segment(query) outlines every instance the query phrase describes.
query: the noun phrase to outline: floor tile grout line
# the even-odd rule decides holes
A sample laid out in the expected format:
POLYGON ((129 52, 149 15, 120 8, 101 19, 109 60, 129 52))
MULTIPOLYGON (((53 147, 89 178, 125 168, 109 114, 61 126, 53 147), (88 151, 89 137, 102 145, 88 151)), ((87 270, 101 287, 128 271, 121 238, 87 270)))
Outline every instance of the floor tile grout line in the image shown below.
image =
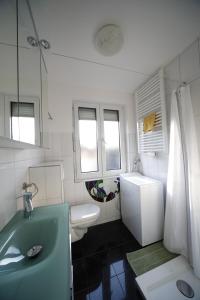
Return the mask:
MULTIPOLYGON (((74 294, 79 294, 85 291, 91 292, 90 291, 90 290, 94 285, 96 283, 92 283, 94 284, 89 285, 85 288, 79 289, 81 290, 74 291, 74 294)), ((109 278, 109 279, 113 279, 115 276, 117 278, 119 283, 121 282, 119 280, 117 274, 114 276, 109 278)), ((122 289, 123 291, 122 285, 121 287, 121 283, 120 286, 122 289)))
MULTIPOLYGON (((125 291, 124 290, 118 277, 118 275, 116 276, 119 284, 121 288, 124 295, 126 295, 125 291)), ((122 272, 121 274, 123 274, 122 272)))

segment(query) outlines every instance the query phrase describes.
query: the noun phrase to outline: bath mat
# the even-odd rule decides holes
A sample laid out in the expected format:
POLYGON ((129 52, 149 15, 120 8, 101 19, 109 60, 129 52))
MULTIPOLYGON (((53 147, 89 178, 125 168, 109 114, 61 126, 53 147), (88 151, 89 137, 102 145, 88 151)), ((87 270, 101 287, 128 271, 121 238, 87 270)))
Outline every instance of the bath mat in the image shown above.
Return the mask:
POLYGON ((130 265, 137 276, 138 276, 157 267, 178 256, 179 255, 171 253, 164 247, 162 242, 158 242, 139 250, 129 253, 127 253, 127 258, 130 265))

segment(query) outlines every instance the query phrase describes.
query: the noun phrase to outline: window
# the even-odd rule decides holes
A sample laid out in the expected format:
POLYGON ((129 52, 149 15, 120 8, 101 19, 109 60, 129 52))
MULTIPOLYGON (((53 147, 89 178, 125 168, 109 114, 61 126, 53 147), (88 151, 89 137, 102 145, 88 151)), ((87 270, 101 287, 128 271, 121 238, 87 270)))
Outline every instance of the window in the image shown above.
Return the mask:
POLYGON ((5 121, 4 119, 5 135, 6 137, 14 139, 14 140, 35 145, 40 145, 40 99, 36 97, 28 96, 19 96, 19 103, 17 96, 5 95, 4 97, 5 121))
POLYGON ((78 108, 79 126, 79 132, 80 148, 81 154, 80 152, 81 160, 81 172, 83 173, 90 172, 94 172, 98 171, 98 165, 97 144, 97 129, 96 110, 93 108, 89 108, 80 107, 78 108))
POLYGON ((104 135, 105 147, 106 165, 106 169, 107 171, 112 170, 120 170, 121 168, 121 163, 120 142, 120 138, 119 117, 119 111, 117 110, 112 110, 104 109, 104 135))
POLYGON ((75 131, 74 138, 75 170, 75 177, 77 180, 90 179, 107 176, 115 175, 125 171, 124 142, 123 110, 124 109, 120 106, 97 105, 81 103, 74 103, 74 123, 75 131))
POLYGON ((35 124, 34 107, 34 103, 18 102, 10 102, 11 106, 11 131, 12 139, 32 144, 35 144, 35 124))

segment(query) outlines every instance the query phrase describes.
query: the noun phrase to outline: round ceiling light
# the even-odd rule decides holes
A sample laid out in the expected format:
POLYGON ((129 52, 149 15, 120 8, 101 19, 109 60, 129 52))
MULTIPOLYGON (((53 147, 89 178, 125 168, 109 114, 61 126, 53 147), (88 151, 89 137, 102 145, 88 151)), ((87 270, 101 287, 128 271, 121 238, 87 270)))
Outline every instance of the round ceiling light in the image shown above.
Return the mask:
POLYGON ((99 53, 100 53, 105 56, 110 56, 114 55, 120 51, 122 47, 124 41, 122 33, 119 26, 112 24, 109 24, 105 25, 98 30, 95 36, 95 46, 99 53))

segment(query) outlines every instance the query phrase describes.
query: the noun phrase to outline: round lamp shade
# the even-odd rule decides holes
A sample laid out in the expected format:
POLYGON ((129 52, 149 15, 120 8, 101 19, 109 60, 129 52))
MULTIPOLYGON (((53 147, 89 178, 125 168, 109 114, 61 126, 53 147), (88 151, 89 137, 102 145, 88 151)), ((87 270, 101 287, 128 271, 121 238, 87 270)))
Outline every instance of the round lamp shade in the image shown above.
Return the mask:
POLYGON ((105 25, 98 30, 95 37, 95 46, 99 53, 100 53, 105 56, 110 56, 114 55, 120 51, 122 47, 123 43, 123 36, 119 26, 112 24, 107 24, 109 25, 105 25))

